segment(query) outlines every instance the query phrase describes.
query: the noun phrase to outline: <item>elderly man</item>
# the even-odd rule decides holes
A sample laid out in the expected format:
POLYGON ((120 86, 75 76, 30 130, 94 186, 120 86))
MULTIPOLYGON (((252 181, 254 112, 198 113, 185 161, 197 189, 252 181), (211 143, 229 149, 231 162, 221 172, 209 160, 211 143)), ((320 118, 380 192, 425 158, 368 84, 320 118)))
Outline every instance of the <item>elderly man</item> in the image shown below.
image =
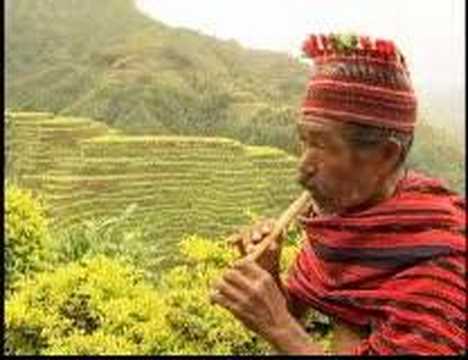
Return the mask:
MULTIPOLYGON (((300 321, 305 312, 312 308, 330 316, 335 324, 334 354, 390 355, 397 354, 459 354, 465 352, 466 320, 465 245, 465 201, 438 180, 404 168, 405 160, 413 140, 417 103, 404 57, 392 42, 353 36, 312 36, 304 43, 304 52, 316 61, 297 128, 303 149, 298 181, 312 193, 320 209, 318 213, 308 211, 298 218, 307 236, 285 282, 279 277, 278 260, 281 250, 276 244, 255 263, 241 259, 234 264, 214 286, 211 300, 231 311, 244 325, 266 339, 281 354, 325 354, 324 350, 308 336, 300 321)), ((270 221, 260 223, 237 238, 241 254, 251 251, 271 229, 270 221)))

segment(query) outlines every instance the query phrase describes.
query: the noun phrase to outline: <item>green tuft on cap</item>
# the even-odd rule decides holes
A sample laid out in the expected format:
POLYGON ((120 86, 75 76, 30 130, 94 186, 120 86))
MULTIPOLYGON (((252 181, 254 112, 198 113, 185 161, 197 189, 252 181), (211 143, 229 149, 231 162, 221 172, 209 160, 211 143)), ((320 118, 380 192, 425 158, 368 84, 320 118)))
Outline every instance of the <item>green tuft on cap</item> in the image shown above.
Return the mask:
POLYGON ((349 51, 354 49, 357 48, 358 42, 358 37, 356 34, 352 33, 343 33, 341 34, 332 34, 332 35, 331 39, 334 47, 337 51, 349 51))

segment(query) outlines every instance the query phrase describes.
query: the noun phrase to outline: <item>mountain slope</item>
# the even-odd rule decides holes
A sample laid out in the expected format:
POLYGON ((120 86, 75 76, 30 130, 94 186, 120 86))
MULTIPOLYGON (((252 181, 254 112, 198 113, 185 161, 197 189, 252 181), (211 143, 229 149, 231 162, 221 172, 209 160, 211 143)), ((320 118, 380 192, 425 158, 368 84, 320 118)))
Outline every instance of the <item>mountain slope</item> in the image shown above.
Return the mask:
MULTIPOLYGON (((102 1, 82 0, 78 1, 48 0, 39 2, 32 0, 16 0, 8 6, 7 39, 7 106, 13 110, 47 111, 67 115, 80 115, 102 120, 130 132, 147 132, 186 135, 213 135, 220 132, 237 133, 235 138, 245 137, 245 132, 253 133, 249 123, 266 109, 272 113, 286 114, 290 121, 283 127, 290 132, 295 109, 302 93, 306 79, 306 68, 286 55, 272 52, 247 50, 233 42, 220 41, 188 30, 174 29, 149 19, 138 11, 130 0, 102 1), (235 121, 240 129, 231 126, 235 121)), ((253 137, 249 143, 260 143, 253 137)))
MULTIPOLYGON (((6 100, 9 110, 53 112, 61 115, 87 117, 95 119, 131 134, 143 134, 229 137, 250 145, 266 145, 283 149, 291 154, 299 155, 294 123, 307 80, 307 66, 280 53, 245 49, 234 41, 222 41, 185 29, 169 27, 140 13, 131 0, 8 0, 7 5, 6 100)), ((449 114, 440 110, 451 97, 439 95, 440 101, 426 100, 427 108, 420 114, 426 124, 416 133, 417 141, 411 155, 414 166, 445 178, 458 190, 464 192, 464 171, 463 136, 458 135, 455 142, 452 134, 431 129, 432 124, 453 124, 449 114)))

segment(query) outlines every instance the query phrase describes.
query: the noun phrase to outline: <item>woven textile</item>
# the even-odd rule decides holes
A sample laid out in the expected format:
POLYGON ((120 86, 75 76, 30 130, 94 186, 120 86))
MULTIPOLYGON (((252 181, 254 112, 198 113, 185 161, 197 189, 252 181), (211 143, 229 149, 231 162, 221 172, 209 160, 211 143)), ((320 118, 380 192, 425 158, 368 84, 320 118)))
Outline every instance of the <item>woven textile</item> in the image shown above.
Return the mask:
POLYGON ((312 120, 316 118, 345 122, 350 122, 387 128, 405 132, 413 132, 416 124, 417 108, 417 99, 411 84, 410 76, 405 58, 392 41, 378 39, 372 40, 367 37, 336 35, 311 35, 304 43, 303 48, 304 54, 314 60, 306 95, 302 105, 302 112, 306 119, 312 120))
POLYGON ((301 216, 300 221, 307 235, 303 247, 290 271, 287 283, 288 292, 295 300, 346 322, 371 329, 370 336, 355 350, 355 354, 377 354, 381 355, 400 354, 457 354, 465 351, 466 337, 466 200, 450 190, 441 182, 411 170, 405 179, 401 180, 393 197, 368 209, 347 214, 319 216, 301 216))

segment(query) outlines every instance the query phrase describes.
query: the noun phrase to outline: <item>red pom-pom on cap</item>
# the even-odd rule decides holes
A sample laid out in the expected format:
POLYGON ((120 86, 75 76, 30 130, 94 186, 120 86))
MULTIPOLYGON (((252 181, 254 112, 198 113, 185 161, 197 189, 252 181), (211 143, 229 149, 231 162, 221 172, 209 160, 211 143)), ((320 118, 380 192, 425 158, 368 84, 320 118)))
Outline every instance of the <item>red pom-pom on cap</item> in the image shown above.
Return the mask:
POLYGON ((376 39, 375 43, 376 47, 376 56, 382 59, 389 60, 394 60, 396 57, 396 48, 393 42, 388 40, 376 39))
POLYGON ((320 34, 320 38, 323 49, 325 53, 328 53, 332 52, 331 43, 328 36, 322 34, 321 36, 320 34))
POLYGON ((303 47, 302 49, 305 54, 311 58, 314 58, 318 56, 323 55, 324 51, 324 50, 320 48, 318 39, 317 35, 310 35, 310 37, 304 42, 303 47))

